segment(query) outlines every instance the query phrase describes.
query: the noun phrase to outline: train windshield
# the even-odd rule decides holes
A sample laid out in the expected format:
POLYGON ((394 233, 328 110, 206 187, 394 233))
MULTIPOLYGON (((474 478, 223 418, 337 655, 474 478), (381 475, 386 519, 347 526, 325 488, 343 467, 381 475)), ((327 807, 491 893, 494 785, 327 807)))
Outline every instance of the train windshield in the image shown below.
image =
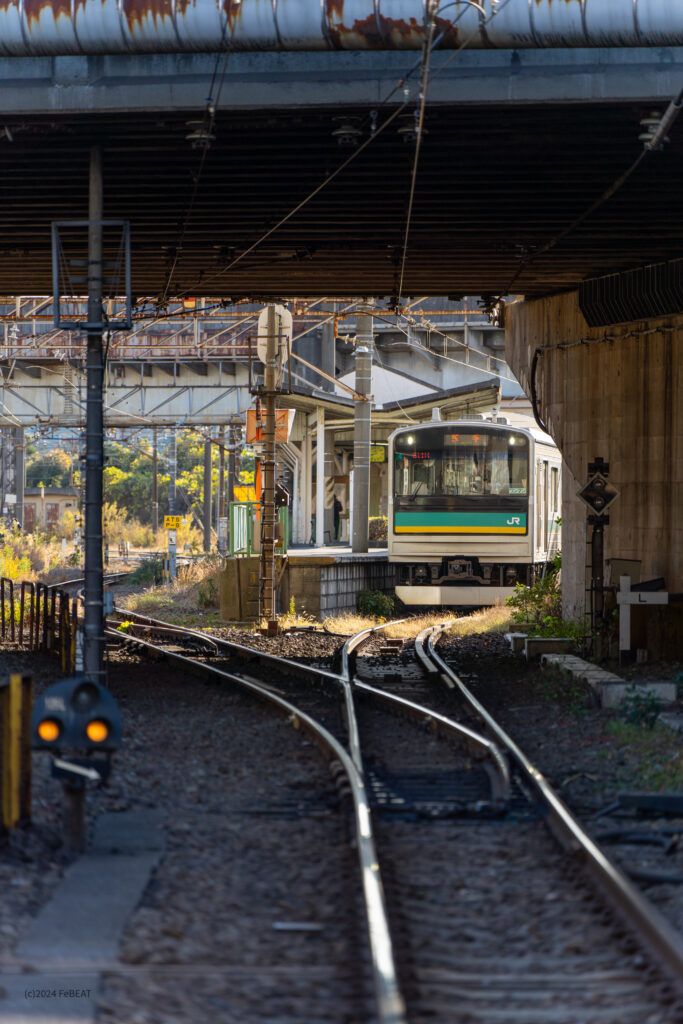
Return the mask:
POLYGON ((438 496, 462 498, 476 496, 500 496, 526 498, 528 494, 529 472, 529 448, 527 436, 509 429, 478 429, 470 427, 462 430, 452 429, 430 429, 402 433, 395 439, 394 460, 394 495, 413 499, 438 496))

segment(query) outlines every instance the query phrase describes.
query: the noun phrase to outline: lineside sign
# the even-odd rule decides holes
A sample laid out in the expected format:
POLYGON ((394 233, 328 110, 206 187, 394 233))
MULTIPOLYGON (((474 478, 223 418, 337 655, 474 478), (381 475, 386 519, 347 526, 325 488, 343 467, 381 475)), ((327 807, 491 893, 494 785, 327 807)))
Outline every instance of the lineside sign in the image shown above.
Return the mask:
POLYGON ((182 517, 173 515, 164 515, 164 529, 169 530, 176 530, 180 528, 182 524, 182 517))

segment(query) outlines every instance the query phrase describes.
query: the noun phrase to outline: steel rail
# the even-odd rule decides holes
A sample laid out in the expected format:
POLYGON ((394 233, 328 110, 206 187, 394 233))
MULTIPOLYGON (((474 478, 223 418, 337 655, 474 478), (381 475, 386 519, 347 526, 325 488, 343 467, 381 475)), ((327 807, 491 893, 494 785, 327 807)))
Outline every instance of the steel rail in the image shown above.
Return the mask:
POLYGON ((443 681, 454 688, 484 722, 487 730, 510 755, 522 777, 539 799, 546 811, 545 821, 561 847, 585 867, 594 884, 608 901, 619 918, 638 938, 674 983, 679 993, 683 994, 683 939, 656 908, 643 896, 607 857, 585 831, 566 805, 554 791, 540 771, 534 767, 514 741, 501 727, 435 650, 434 643, 450 624, 442 624, 427 629, 420 634, 422 655, 431 662, 443 681))
MULTIPOLYGON (((274 654, 208 634, 212 642, 221 647, 229 649, 250 660, 262 660, 275 666, 287 668, 320 680, 338 684, 340 677, 333 672, 278 656, 274 654)), ((115 607, 115 613, 133 621, 143 624, 177 630, 181 628, 187 634, 202 640, 208 635, 202 631, 178 626, 174 624, 126 609, 115 607)), ((119 638, 126 636, 122 633, 118 634, 119 638)))
MULTIPOLYGON (((376 632, 406 620, 394 620, 379 626, 363 630, 346 640, 342 649, 342 672, 338 674, 217 637, 210 637, 217 645, 251 660, 258 660, 293 674, 307 676, 334 688, 337 695, 341 686, 347 730, 349 751, 345 754, 358 780, 364 796, 367 792, 359 733, 354 705, 354 690, 423 723, 428 720, 440 732, 467 749, 479 759, 486 759, 485 768, 491 781, 491 790, 494 804, 502 806, 509 800, 510 783, 509 772, 505 759, 494 743, 455 721, 434 713, 431 709, 376 689, 351 676, 351 658, 356 649, 376 632)), ((357 812, 357 824, 360 820, 368 835, 364 846, 372 845, 372 858, 370 862, 376 881, 369 878, 365 889, 366 897, 376 909, 372 912, 367 908, 368 928, 373 956, 373 968, 377 974, 376 988, 378 1007, 387 1003, 387 992, 394 992, 394 998, 388 1005, 403 1007, 395 968, 377 855, 372 837, 370 808, 366 797, 364 809, 357 812), (380 926, 370 923, 376 916, 382 920, 380 926)), ((224 677, 258 689, 276 702, 286 704, 290 709, 295 707, 244 676, 231 674, 167 650, 166 656, 183 664, 203 667, 224 677)), ((182 628, 129 610, 116 608, 116 612, 134 622, 179 633, 205 640, 206 634, 201 631, 182 628)), ((165 650, 140 637, 132 636, 134 642, 154 650, 165 650)), ((125 642, 126 633, 107 629, 105 635, 125 642)), ((365 881, 368 871, 368 863, 361 863, 361 870, 365 881)), ((399 1022, 404 1017, 394 1016, 385 1019, 399 1022)), ((380 1016, 380 1024, 384 1024, 385 1018, 380 1016)), ((359 838, 359 857, 361 853, 361 842, 359 838)))
POLYGON ((348 695, 347 703, 352 702, 352 694, 354 690, 394 710, 398 710, 423 724, 428 724, 442 734, 464 746, 478 759, 486 760, 485 769, 490 778, 493 798, 496 803, 506 804, 510 796, 510 773, 505 757, 494 743, 458 722, 435 712, 430 708, 366 683, 357 677, 351 663, 356 651, 376 633, 408 620, 398 619, 360 631, 345 642, 342 649, 342 675, 348 695))
MULTIPOLYGON (((303 727, 313 739, 341 763, 349 781, 354 806, 357 846, 371 954, 378 1024, 407 1024, 404 1001, 399 987, 381 877, 372 828, 370 807, 363 775, 343 746, 325 727, 295 705, 253 680, 218 668, 166 649, 136 636, 135 642, 155 651, 162 651, 168 659, 185 667, 196 673, 199 666, 202 673, 243 687, 276 707, 297 727, 303 727)), ((126 635, 105 627, 105 636, 121 640, 126 635)), ((301 667, 292 662, 287 662, 288 666, 301 667)), ((188 634, 199 635, 196 631, 188 630, 188 634)))
MULTIPOLYGON (((84 577, 44 585, 50 590, 55 590, 62 589, 80 584, 84 584, 85 580, 84 577)), ((111 583, 115 580, 117 581, 127 576, 131 575, 134 570, 129 570, 125 572, 105 575, 103 581, 104 584, 111 583)))
MULTIPOLYGON (((347 639, 342 649, 342 669, 340 674, 302 663, 214 636, 210 637, 211 641, 252 660, 258 660, 305 675, 335 686, 342 686, 349 739, 349 750, 356 766, 362 771, 362 758, 358 730, 353 707, 352 690, 356 689, 364 695, 404 713, 408 717, 424 723, 428 720, 437 731, 464 746, 479 759, 490 758, 496 772, 490 774, 494 799, 504 801, 509 798, 510 784, 509 768, 504 756, 495 743, 451 718, 435 713, 432 709, 369 685, 351 675, 351 658, 356 649, 374 633, 407 620, 401 619, 363 630, 347 639)), ((177 630, 172 624, 124 609, 115 608, 116 612, 142 624, 177 630)), ((205 632, 183 628, 183 632, 200 640, 206 637, 205 632)), ((125 638, 126 633, 116 633, 119 639, 125 638)))
POLYGON ((491 782, 493 800, 496 805, 506 805, 510 798, 510 772, 505 756, 496 744, 465 726, 422 705, 373 686, 355 677, 352 683, 353 690, 394 710, 398 709, 408 716, 466 747, 473 756, 479 760, 485 760, 484 766, 491 782))

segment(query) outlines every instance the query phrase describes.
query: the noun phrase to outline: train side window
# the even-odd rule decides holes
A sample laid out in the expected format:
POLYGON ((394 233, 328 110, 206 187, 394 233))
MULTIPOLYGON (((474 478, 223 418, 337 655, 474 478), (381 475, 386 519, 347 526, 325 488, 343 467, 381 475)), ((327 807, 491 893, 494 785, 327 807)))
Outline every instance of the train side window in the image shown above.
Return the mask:
POLYGON ((551 490, 552 510, 554 518, 559 512, 559 467, 551 467, 551 490))

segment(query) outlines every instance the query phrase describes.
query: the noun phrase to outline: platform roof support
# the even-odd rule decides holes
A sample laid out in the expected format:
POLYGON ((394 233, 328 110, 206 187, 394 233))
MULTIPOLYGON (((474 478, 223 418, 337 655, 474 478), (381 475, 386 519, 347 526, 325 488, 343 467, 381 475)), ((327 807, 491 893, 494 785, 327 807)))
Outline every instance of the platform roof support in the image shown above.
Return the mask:
POLYGON ((325 543, 325 410, 319 406, 316 411, 316 508, 315 519, 316 523, 315 540, 315 546, 322 547, 325 543))
POLYGON ((357 324, 355 362, 355 389, 359 396, 355 403, 354 428, 354 474, 352 551, 359 553, 368 551, 369 514, 370 451, 371 429, 371 380, 373 337, 373 319, 370 314, 358 315, 357 324))

